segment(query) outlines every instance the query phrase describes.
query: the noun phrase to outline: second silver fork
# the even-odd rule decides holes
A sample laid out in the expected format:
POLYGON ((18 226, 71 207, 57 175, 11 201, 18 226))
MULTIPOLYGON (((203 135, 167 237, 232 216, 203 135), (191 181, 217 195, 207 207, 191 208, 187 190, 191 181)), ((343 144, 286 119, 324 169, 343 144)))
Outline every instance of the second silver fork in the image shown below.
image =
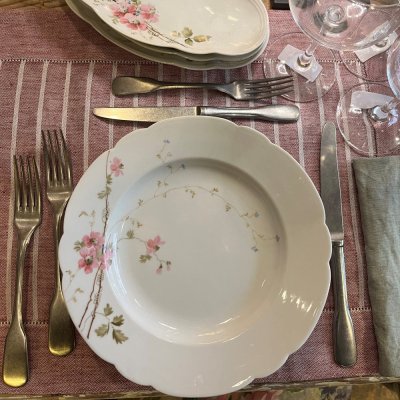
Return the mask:
POLYGON ((51 132, 42 130, 42 134, 46 175, 46 191, 47 197, 53 209, 54 219, 55 260, 56 284, 54 294, 50 308, 49 319, 49 349, 52 354, 59 356, 63 356, 68 354, 75 348, 75 330, 69 315, 62 290, 61 281, 62 277, 59 262, 58 253, 59 241, 62 235, 62 228, 64 212, 68 201, 72 193, 72 181, 71 164, 64 137, 61 131, 56 131, 51 132))
POLYGON ((158 90, 173 89, 195 88, 212 90, 216 90, 227 94, 236 100, 262 100, 288 93, 294 90, 293 77, 290 75, 271 78, 252 80, 239 80, 228 83, 204 83, 200 82, 196 83, 187 83, 158 81, 154 79, 141 77, 123 76, 116 77, 112 83, 112 91, 114 95, 123 96, 137 94, 150 93, 158 90))
POLYGON ((23 323, 22 308, 23 272, 27 247, 34 232, 41 222, 42 218, 42 207, 40 193, 40 183, 36 163, 34 157, 23 158, 14 156, 14 184, 15 188, 14 211, 14 223, 16 227, 18 240, 17 262, 15 292, 12 318, 10 327, 6 337, 3 358, 3 381, 8 385, 14 387, 19 387, 23 385, 27 382, 29 373, 28 362, 28 352, 27 339, 23 323))

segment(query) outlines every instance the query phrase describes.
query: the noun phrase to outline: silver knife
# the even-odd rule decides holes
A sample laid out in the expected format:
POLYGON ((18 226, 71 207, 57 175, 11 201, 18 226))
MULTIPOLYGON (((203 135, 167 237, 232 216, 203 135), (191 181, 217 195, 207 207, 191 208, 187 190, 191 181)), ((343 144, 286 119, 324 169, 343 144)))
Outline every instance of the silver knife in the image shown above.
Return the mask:
POLYGON ((344 234, 342 213, 341 196, 337 156, 336 131, 336 127, 332 122, 328 122, 324 125, 321 142, 320 169, 321 191, 321 196, 324 206, 326 214, 326 223, 330 231, 332 243, 332 253, 330 261, 335 308, 334 313, 333 337, 334 353, 335 362, 342 366, 351 366, 355 364, 357 356, 355 338, 353 325, 348 305, 346 283, 344 248, 344 234))
POLYGON ((116 108, 112 107, 106 108, 94 108, 93 112, 96 116, 109 119, 129 121, 137 121, 154 122, 169 118, 181 116, 195 116, 199 115, 220 117, 225 118, 250 118, 280 122, 294 122, 298 120, 299 116, 299 108, 294 105, 268 105, 268 106, 253 108, 222 108, 204 106, 184 107, 145 107, 123 108, 116 108))

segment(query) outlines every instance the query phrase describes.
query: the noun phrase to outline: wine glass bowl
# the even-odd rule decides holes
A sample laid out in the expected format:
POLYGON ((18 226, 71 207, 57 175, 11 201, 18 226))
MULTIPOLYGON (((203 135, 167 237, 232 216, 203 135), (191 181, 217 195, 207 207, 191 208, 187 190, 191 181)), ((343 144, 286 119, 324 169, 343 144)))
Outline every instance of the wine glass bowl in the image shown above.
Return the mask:
POLYGON ((358 0, 289 0, 290 9, 294 20, 305 35, 284 35, 267 47, 267 53, 264 63, 264 72, 266 76, 292 74, 297 76, 298 90, 283 97, 296 101, 311 101, 321 97, 330 89, 335 81, 335 77, 337 60, 332 50, 342 51, 347 50, 353 51, 365 48, 382 41, 400 25, 400 6, 398 1, 386 0, 369 2, 358 0), (321 44, 325 54, 321 54, 321 44))

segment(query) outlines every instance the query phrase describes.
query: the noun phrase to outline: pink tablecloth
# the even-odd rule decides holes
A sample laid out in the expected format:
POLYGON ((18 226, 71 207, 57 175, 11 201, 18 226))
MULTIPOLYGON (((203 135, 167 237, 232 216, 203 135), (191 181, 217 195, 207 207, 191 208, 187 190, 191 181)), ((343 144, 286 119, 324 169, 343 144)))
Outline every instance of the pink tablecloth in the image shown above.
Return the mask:
MULTIPOLYGON (((41 145, 40 129, 63 127, 73 156, 74 177, 76 182, 90 163, 102 152, 131 130, 146 125, 131 123, 109 123, 95 118, 91 113, 91 107, 111 105, 236 105, 234 101, 214 92, 188 90, 121 99, 110 96, 110 85, 113 75, 132 74, 181 81, 221 81, 239 78, 262 77, 262 57, 247 67, 229 71, 194 72, 145 60, 121 50, 104 39, 89 26, 67 10, 0 11, 0 203, 0 219, 2 223, 0 245, 4 251, 0 256, 0 358, 11 315, 11 303, 14 281, 15 242, 10 203, 12 184, 10 176, 11 155, 33 153, 40 157, 41 145)), ((140 390, 149 390, 125 379, 109 364, 97 357, 79 336, 76 351, 66 358, 53 357, 47 350, 48 310, 52 293, 54 276, 52 228, 49 205, 45 202, 43 223, 34 241, 26 267, 25 284, 26 323, 29 340, 31 376, 27 385, 20 389, 11 389, 0 383, 0 393, 40 394, 95 393, 140 390)), ((378 374, 377 354, 368 295, 362 236, 351 161, 355 156, 339 137, 340 176, 343 192, 348 288, 358 347, 358 362, 354 367, 346 369, 334 364, 332 353, 332 296, 330 295, 318 325, 304 346, 290 357, 281 369, 261 382, 283 382, 333 379, 343 377, 370 376, 378 374)), ((256 128, 293 155, 304 168, 319 189, 319 153, 321 128, 326 120, 334 120, 336 107, 339 97, 347 87, 359 82, 340 64, 337 83, 322 101, 300 105, 301 117, 297 124, 283 126, 259 121, 239 122, 256 128)), ((291 30, 297 30, 288 11, 270 11, 272 40, 291 30)))

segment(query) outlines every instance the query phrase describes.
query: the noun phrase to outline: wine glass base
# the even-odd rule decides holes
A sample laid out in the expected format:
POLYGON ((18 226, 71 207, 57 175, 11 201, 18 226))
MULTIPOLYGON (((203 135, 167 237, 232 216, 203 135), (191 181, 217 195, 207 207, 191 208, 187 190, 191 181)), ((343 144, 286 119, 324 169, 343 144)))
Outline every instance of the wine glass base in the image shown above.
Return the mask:
POLYGON ((337 124, 341 134, 348 145, 355 151, 360 154, 370 156, 382 156, 391 154, 395 151, 400 149, 400 125, 399 116, 396 108, 387 114, 387 118, 379 120, 372 118, 372 109, 361 109, 352 105, 352 96, 355 91, 365 91, 382 94, 388 96, 393 96, 391 89, 387 86, 377 83, 371 83, 369 84, 360 84, 352 87, 343 95, 338 104, 337 111, 337 124))
POLYGON ((384 52, 376 55, 365 62, 361 62, 356 55, 352 52, 339 52, 340 58, 346 68, 350 72, 354 75, 366 81, 371 82, 386 82, 387 80, 386 68, 388 51, 384 52))
POLYGON ((295 46, 297 49, 306 50, 311 43, 311 39, 301 32, 295 32, 283 35, 280 38, 268 45, 266 55, 263 62, 264 73, 267 78, 279 76, 293 75, 295 83, 295 90, 282 96, 287 99, 296 102, 309 102, 323 97, 328 92, 335 82, 337 65, 334 53, 329 49, 320 46, 315 50, 314 55, 322 67, 322 71, 313 83, 296 72, 278 58, 283 49, 288 45, 295 46))

